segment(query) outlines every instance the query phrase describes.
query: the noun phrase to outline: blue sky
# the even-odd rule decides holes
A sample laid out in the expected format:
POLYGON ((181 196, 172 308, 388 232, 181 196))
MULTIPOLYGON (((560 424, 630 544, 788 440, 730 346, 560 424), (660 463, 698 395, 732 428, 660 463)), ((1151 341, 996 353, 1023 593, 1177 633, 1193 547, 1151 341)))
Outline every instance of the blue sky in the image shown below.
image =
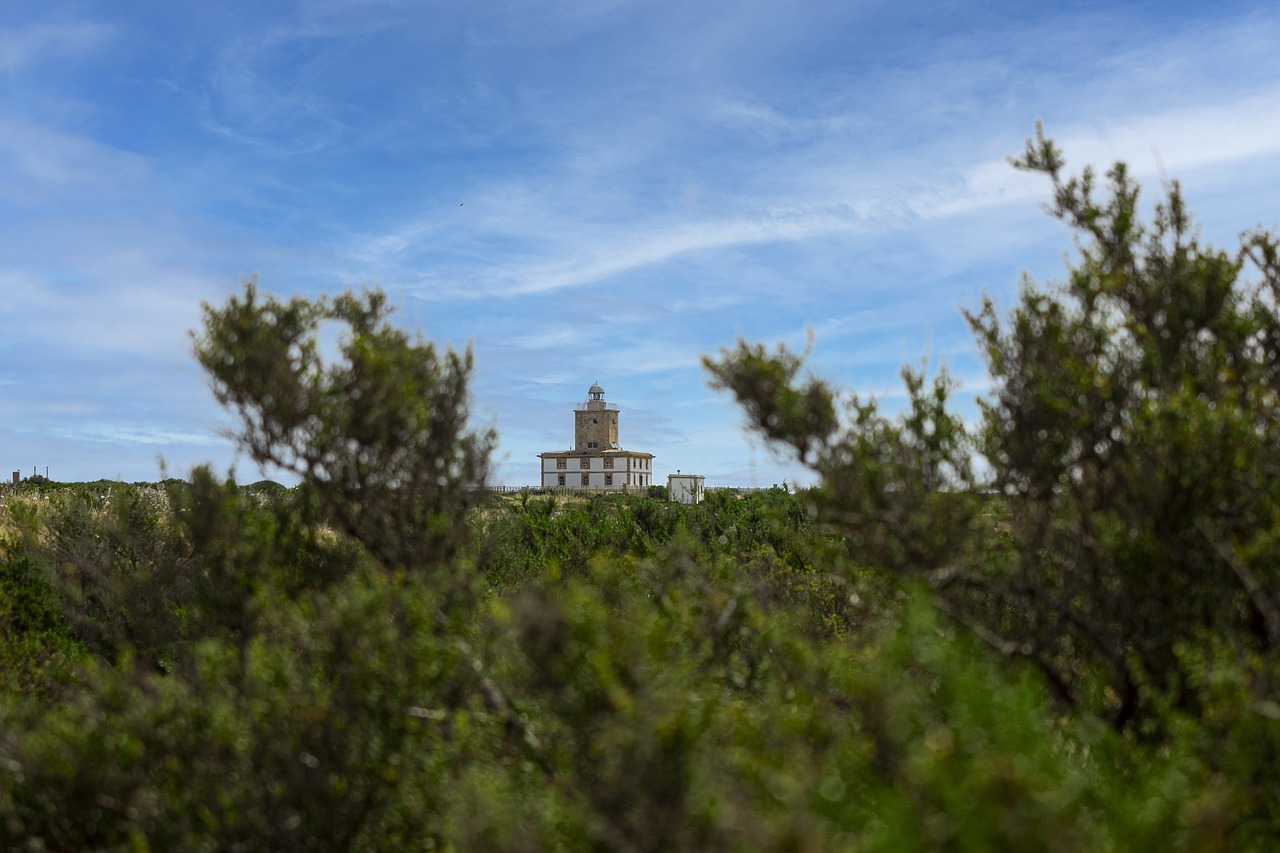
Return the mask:
POLYGON ((194 3, 6 1, 0 20, 0 470, 48 471, 56 479, 156 480, 161 458, 173 476, 205 461, 246 481, 262 476, 221 434, 229 427, 190 352, 202 302, 221 303, 251 274, 273 293, 316 296, 366 284, 386 289, 404 326, 442 343, 475 348, 475 419, 499 430, 496 482, 535 483, 538 453, 572 443, 572 407, 597 380, 620 407, 622 446, 655 453, 655 481, 680 468, 719 484, 762 485, 805 476, 747 435, 731 399, 710 390, 698 358, 744 338, 804 346, 811 331, 814 372, 893 406, 902 363, 945 365, 962 384, 957 403, 968 412, 987 379, 959 310, 989 294, 1008 307, 1024 271, 1043 283, 1061 276, 1071 237, 1041 212, 1047 186, 1006 166, 1040 119, 1074 166, 1125 159, 1154 190, 1162 174, 1179 178, 1210 242, 1227 246, 1243 228, 1280 226, 1280 11, 1264 3, 677 2, 612 0, 441 3, 368 0, 194 3))

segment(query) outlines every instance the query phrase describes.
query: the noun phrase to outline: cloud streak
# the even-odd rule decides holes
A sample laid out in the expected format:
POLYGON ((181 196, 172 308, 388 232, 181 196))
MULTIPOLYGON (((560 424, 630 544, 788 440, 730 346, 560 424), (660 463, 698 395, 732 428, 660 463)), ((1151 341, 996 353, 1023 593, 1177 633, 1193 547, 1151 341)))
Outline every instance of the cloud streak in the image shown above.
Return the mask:
POLYGON ((115 34, 114 27, 90 21, 50 21, 0 28, 0 73, 24 70, 60 58, 81 56, 97 48, 115 34))

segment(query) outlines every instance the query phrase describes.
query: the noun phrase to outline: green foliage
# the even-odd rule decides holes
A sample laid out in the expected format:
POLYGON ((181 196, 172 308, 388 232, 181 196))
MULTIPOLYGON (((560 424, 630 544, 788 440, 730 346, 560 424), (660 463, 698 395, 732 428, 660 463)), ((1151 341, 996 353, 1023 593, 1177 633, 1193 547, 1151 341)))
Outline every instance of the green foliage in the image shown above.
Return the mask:
POLYGON ((736 349, 723 351, 719 359, 704 359, 716 387, 732 391, 753 419, 750 423, 767 438, 785 443, 823 478, 813 497, 822 519, 838 526, 847 539, 852 557, 868 564, 901 573, 935 572, 951 564, 965 549, 979 505, 970 495, 975 483, 971 465, 972 444, 961 422, 945 409, 950 383, 942 373, 929 385, 922 373, 904 370, 909 402, 905 415, 895 420, 881 416, 877 402, 852 395, 847 404, 845 424, 837 428, 835 392, 819 380, 808 379, 798 391, 783 383, 795 383, 802 362, 784 349, 769 357, 761 347, 740 341, 736 349), (765 382, 752 378, 759 370, 769 377, 765 382), (812 435, 804 435, 808 424, 814 424, 812 435), (773 362, 772 367, 762 366, 762 359, 773 362))
POLYGON ((282 302, 247 288, 223 308, 209 308, 195 347, 252 460, 294 472, 302 485, 222 483, 204 468, 160 488, 109 483, 9 488, 0 557, 0 847, 7 849, 903 850, 1270 849, 1279 833, 1280 737, 1274 418, 1280 345, 1274 314, 1280 250, 1267 234, 1251 235, 1234 257, 1198 247, 1175 185, 1149 226, 1139 221, 1136 188, 1118 166, 1107 201, 1094 202, 1092 174, 1066 180, 1058 151, 1041 137, 1021 163, 1054 181, 1056 213, 1079 231, 1081 259, 1061 288, 1026 291, 1008 319, 988 304, 971 319, 997 384, 976 434, 948 410, 949 380, 906 370, 907 404, 899 416, 802 374, 803 358, 745 343, 709 362, 715 384, 736 394, 761 433, 789 448, 821 476, 814 490, 710 491, 693 507, 659 495, 478 497, 493 436, 467 426, 469 357, 412 341, 389 325, 382 294, 282 302))
POLYGON ((1014 166, 1047 175, 1055 191, 1050 213, 1076 230, 1080 255, 1064 284, 1043 292, 1026 283, 1020 303, 1005 320, 990 300, 970 319, 997 389, 983 404, 984 423, 975 437, 947 410, 948 380, 905 372, 909 404, 896 420, 853 396, 842 428, 808 417, 814 395, 835 399, 825 384, 800 378, 800 360, 783 350, 771 357, 747 343, 709 363, 717 384, 736 393, 763 435, 787 444, 822 476, 822 515, 847 536, 853 557, 875 567, 925 577, 938 592, 938 603, 1004 653, 1024 656, 1040 667, 1062 699, 1107 715, 1122 728, 1145 716, 1142 697, 1154 691, 1190 711, 1198 702, 1176 648, 1219 632, 1245 648, 1274 653, 1280 630, 1275 522, 1280 494, 1271 470, 1280 449, 1277 316, 1280 276, 1274 238, 1264 233, 1247 235, 1234 255, 1200 245, 1176 182, 1145 224, 1138 209, 1139 190, 1121 163, 1110 171, 1107 198, 1097 200, 1093 171, 1065 178, 1061 153, 1040 134, 1014 166), (970 462, 975 449, 989 462, 991 502, 979 499, 970 462))
POLYGON ((66 674, 70 664, 81 656, 82 650, 74 638, 64 617, 56 591, 49 585, 18 542, 0 539, 0 696, 24 694, 46 694, 50 684, 66 674))
MULTIPOLYGON (((1117 735, 1086 723, 1055 727, 1043 690, 1028 676, 1011 680, 969 644, 939 627, 925 598, 910 596, 895 624, 882 623, 865 644, 816 643, 795 632, 786 610, 764 610, 732 562, 695 562, 674 552, 658 564, 597 564, 593 577, 550 578, 500 606, 495 617, 511 638, 505 677, 539 714, 532 726, 539 761, 554 775, 557 807, 518 818, 547 847, 564 838, 565 821, 594 845, 622 849, 933 849, 1095 849, 1197 846, 1222 828, 1205 816, 1185 819, 1181 809, 1204 795, 1205 776, 1193 759, 1169 769, 1155 762, 1133 777, 1088 759, 1088 753, 1127 750, 1117 735)), ((476 820, 510 820, 503 802, 485 800, 476 820)))
POLYGON ((468 425, 466 385, 472 367, 471 352, 438 354, 432 344, 412 340, 388 322, 389 309, 381 292, 366 292, 360 297, 347 294, 330 301, 260 299, 254 282, 246 283, 244 293, 220 309, 205 306, 204 332, 196 338, 196 357, 210 375, 215 396, 241 419, 238 441, 255 462, 288 470, 307 481, 332 524, 357 540, 389 568, 421 569, 449 558, 461 544, 470 487, 485 480, 493 435, 487 431, 473 432, 468 425), (336 360, 328 361, 321 342, 324 331, 338 333, 336 360))
MULTIPOLYGON (((985 422, 980 444, 992 466, 994 488, 1006 497, 1016 557, 1008 568, 1017 580, 1001 588, 1011 605, 1026 616, 1012 627, 1048 659, 1068 649, 1106 671, 1119 725, 1141 714, 1139 688, 1147 684, 1191 709, 1197 701, 1175 648, 1210 633, 1273 654, 1280 633, 1274 607, 1280 583, 1274 546, 1280 491, 1270 469, 1280 449, 1277 314, 1278 278, 1269 234, 1246 235, 1235 254, 1200 245, 1176 182, 1145 224, 1138 213, 1139 190, 1120 163, 1109 172, 1109 197, 1096 200, 1092 170, 1065 179, 1060 156, 1042 134, 1016 166, 1048 175, 1056 191, 1052 213, 1079 233, 1080 258, 1063 284, 1046 294, 1025 287, 1020 305, 1002 322, 989 301, 971 320, 999 390, 984 406, 985 422)), ((1056 664, 1065 683, 1077 674, 1056 664)))
POLYGON ((789 448, 823 477, 815 496, 821 519, 846 540, 851 558, 896 576, 922 578, 932 590, 935 604, 1001 656, 1032 662, 1067 711, 1097 715, 1131 736, 1163 744, 1191 766, 1202 760, 1220 785, 1185 807, 1203 816, 1205 826, 1187 828, 1187 838, 1264 838, 1280 830, 1260 791, 1276 789, 1266 761, 1280 743, 1275 718, 1280 607, 1277 541, 1280 361, 1280 248, 1268 232, 1247 233, 1234 253, 1201 245, 1176 182, 1144 222, 1137 187, 1121 163, 1109 171, 1101 200, 1092 170, 1067 178, 1058 149, 1040 133, 1014 165, 1047 176, 1055 191, 1050 213, 1076 231, 1079 254, 1063 283, 1044 291, 1025 283, 1019 304, 1005 318, 990 300, 969 319, 987 360, 996 391, 983 401, 983 426, 973 435, 947 409, 948 381, 905 372, 909 398, 903 414, 891 419, 854 395, 839 427, 808 413, 837 407, 837 393, 821 381, 803 378, 799 357, 743 343, 708 363, 716 384, 735 393, 761 434, 789 448), (979 481, 969 465, 975 451, 985 457, 990 472, 979 481), (1236 673, 1228 703, 1213 672, 1236 673), (1248 751, 1222 748, 1246 731, 1255 747, 1248 751))
POLYGON ((807 378, 802 384, 798 380, 804 360, 780 345, 772 354, 764 345, 741 341, 731 357, 727 354, 719 362, 703 359, 713 375, 713 386, 734 391, 750 423, 768 439, 790 446, 804 462, 828 452, 828 443, 839 425, 831 388, 819 379, 807 378))
POLYGON ((789 602, 808 602, 804 611, 818 633, 847 631, 851 623, 847 580, 823 568, 839 558, 839 540, 814 534, 807 496, 776 488, 737 494, 729 490, 713 490, 701 504, 691 506, 632 495, 598 495, 588 499, 525 495, 487 507, 476 521, 479 543, 473 559, 494 590, 512 590, 554 567, 560 577, 570 577, 586 571, 598 555, 653 557, 678 541, 708 561, 725 555, 734 559, 742 572, 764 579, 770 595, 789 602))
POLYGON ((565 498, 555 495, 538 496, 524 492, 515 500, 503 501, 487 508, 480 523, 483 529, 476 559, 478 567, 495 588, 515 587, 541 572, 552 563, 568 574, 583 571, 594 553, 651 553, 654 543, 653 532, 643 523, 662 524, 656 517, 667 512, 665 507, 654 507, 646 500, 641 505, 622 496, 600 495, 588 499, 565 498))
POLYGON ((166 670, 180 662, 186 644, 212 634, 245 639, 252 632, 252 601, 259 587, 270 584, 292 595, 329 583, 354 569, 361 554, 351 543, 329 537, 316 523, 307 490, 256 497, 231 482, 219 483, 206 468, 195 470, 190 483, 172 481, 163 489, 111 483, 68 488, 35 505, 11 501, 8 509, 21 534, 21 544, 10 544, 32 582, 50 593, 45 597, 69 632, 89 652, 114 661, 125 652, 166 670))
POLYGON ((159 675, 127 660, 117 667, 91 667, 84 690, 52 708, 28 704, 9 709, 0 721, 0 749, 8 782, 0 789, 0 837, 6 849, 115 849, 143 845, 163 849, 368 849, 438 841, 451 759, 465 758, 474 723, 458 681, 466 681, 460 644, 449 635, 455 624, 438 622, 433 595, 409 579, 362 575, 296 603, 279 600, 243 649, 214 639, 196 644, 189 671, 181 677, 159 675), (462 695, 456 707, 439 709, 432 702, 462 695))

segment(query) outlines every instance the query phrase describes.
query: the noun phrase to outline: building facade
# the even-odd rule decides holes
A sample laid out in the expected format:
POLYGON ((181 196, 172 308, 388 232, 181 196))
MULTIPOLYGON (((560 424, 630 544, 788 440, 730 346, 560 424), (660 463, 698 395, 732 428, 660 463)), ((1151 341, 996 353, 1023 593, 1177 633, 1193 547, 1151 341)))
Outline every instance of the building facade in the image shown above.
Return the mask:
POLYGON ((540 453, 540 482, 543 487, 600 490, 623 490, 647 488, 652 482, 652 454, 622 449, 619 442, 618 407, 604 400, 604 389, 594 383, 588 391, 587 401, 577 405, 574 412, 575 438, 573 449, 540 453))
POLYGON ((703 475, 683 474, 678 471, 674 474, 668 475, 668 499, 686 504, 696 504, 701 502, 705 489, 705 479, 703 475))

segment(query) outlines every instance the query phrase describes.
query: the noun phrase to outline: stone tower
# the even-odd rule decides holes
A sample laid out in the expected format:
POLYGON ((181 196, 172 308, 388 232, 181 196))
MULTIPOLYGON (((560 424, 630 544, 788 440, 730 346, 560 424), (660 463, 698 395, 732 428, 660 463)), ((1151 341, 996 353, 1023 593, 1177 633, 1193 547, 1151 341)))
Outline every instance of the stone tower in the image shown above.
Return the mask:
POLYGON ((604 401, 604 389, 598 384, 593 384, 589 389, 587 402, 575 411, 575 451, 602 450, 618 449, 618 409, 604 401))

